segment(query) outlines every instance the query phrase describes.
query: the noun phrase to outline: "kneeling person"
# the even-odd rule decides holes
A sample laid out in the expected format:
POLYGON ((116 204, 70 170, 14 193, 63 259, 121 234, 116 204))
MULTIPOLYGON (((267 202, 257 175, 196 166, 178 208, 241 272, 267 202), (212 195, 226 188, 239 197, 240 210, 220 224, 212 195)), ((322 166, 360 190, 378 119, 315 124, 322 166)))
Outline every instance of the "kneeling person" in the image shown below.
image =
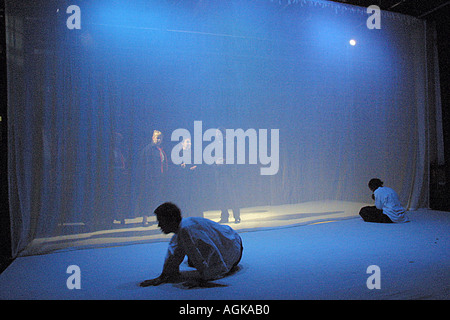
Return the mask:
POLYGON ((164 283, 175 282, 180 278, 179 267, 184 258, 186 254, 190 261, 200 274, 199 282, 204 282, 220 278, 232 270, 239 262, 241 258, 243 249, 242 245, 242 241, 238 233, 228 226, 219 224, 208 219, 197 217, 182 218, 180 209, 173 203, 166 202, 158 207, 155 211, 158 221, 158 225, 164 234, 175 233, 170 241, 162 272, 160 276, 154 279, 144 281, 139 285, 144 287, 154 285, 158 285, 164 283))
POLYGON ((373 192, 372 197, 375 202, 375 206, 368 206, 361 208, 359 215, 367 222, 390 223, 399 223, 408 222, 409 220, 406 215, 406 211, 401 204, 397 194, 393 189, 383 186, 383 182, 379 178, 374 178, 369 181, 368 185, 369 189, 373 192))

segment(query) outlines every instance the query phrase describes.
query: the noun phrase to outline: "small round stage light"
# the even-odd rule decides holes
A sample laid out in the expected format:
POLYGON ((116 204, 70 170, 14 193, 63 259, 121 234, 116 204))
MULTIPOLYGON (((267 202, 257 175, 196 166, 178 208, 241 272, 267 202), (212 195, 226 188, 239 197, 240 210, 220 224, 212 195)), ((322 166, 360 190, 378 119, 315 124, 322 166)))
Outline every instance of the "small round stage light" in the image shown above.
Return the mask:
POLYGON ((355 46, 356 45, 356 41, 353 39, 352 39, 349 41, 350 45, 355 46))

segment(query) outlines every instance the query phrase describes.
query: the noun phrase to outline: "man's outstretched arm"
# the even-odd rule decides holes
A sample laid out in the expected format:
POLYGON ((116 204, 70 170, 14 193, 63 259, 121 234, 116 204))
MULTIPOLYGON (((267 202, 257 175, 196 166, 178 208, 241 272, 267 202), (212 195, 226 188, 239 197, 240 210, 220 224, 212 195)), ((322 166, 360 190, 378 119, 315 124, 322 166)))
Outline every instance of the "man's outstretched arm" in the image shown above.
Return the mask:
POLYGON ((156 278, 152 279, 146 280, 140 283, 141 287, 153 286, 157 286, 164 283, 175 283, 180 281, 179 266, 184 259, 185 253, 182 247, 178 243, 178 238, 175 234, 170 241, 168 249, 164 264, 163 270, 160 276, 156 278))

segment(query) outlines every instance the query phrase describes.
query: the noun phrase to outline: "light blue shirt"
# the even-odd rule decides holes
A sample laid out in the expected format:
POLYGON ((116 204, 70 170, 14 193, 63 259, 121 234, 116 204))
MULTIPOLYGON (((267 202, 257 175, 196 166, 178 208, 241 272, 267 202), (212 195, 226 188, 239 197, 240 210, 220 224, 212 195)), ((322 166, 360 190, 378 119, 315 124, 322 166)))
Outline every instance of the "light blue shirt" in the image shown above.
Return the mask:
POLYGON ((401 204, 397 194, 394 190, 388 187, 378 187, 374 192, 375 202, 375 206, 379 209, 383 210, 383 213, 389 217, 393 223, 401 223, 410 221, 406 216, 406 210, 401 204))

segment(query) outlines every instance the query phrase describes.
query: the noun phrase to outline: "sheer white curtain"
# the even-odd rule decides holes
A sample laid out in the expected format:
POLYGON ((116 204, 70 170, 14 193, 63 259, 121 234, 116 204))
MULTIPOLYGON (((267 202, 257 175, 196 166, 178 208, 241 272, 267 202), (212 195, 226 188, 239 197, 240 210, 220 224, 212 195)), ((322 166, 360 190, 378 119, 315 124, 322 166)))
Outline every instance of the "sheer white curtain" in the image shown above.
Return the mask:
MULTIPOLYGON (((397 190, 404 204, 413 208, 427 206, 428 156, 424 29, 422 21, 392 13, 382 13, 382 29, 366 28, 366 9, 325 1, 149 1, 73 1, 81 10, 81 29, 67 29, 66 1, 7 1, 9 172, 13 254, 17 255, 35 240, 64 236, 64 246, 83 246, 73 234, 91 231, 90 237, 97 237, 104 228, 117 228, 121 219, 134 219, 150 214, 159 202, 168 200, 179 203, 189 216, 214 209, 302 203, 308 201, 334 200, 364 202, 370 200, 367 183, 370 178, 378 177, 397 190), (261 162, 250 164, 247 154, 246 164, 218 166, 201 163, 195 170, 187 171, 171 162, 171 152, 179 141, 171 141, 171 133, 182 127, 194 135, 194 121, 201 121, 204 129, 232 129, 279 130, 279 168, 274 175, 260 175, 261 162), (154 130, 163 132, 163 153, 151 145, 154 130), (356 39, 356 46, 349 45, 350 39, 356 39)), ((139 236, 143 230, 126 233, 130 238, 139 236)), ((202 151, 211 142, 204 141, 202 151)), ((110 237, 120 237, 120 230, 110 237)), ((59 248, 56 240, 52 248, 59 248)))

